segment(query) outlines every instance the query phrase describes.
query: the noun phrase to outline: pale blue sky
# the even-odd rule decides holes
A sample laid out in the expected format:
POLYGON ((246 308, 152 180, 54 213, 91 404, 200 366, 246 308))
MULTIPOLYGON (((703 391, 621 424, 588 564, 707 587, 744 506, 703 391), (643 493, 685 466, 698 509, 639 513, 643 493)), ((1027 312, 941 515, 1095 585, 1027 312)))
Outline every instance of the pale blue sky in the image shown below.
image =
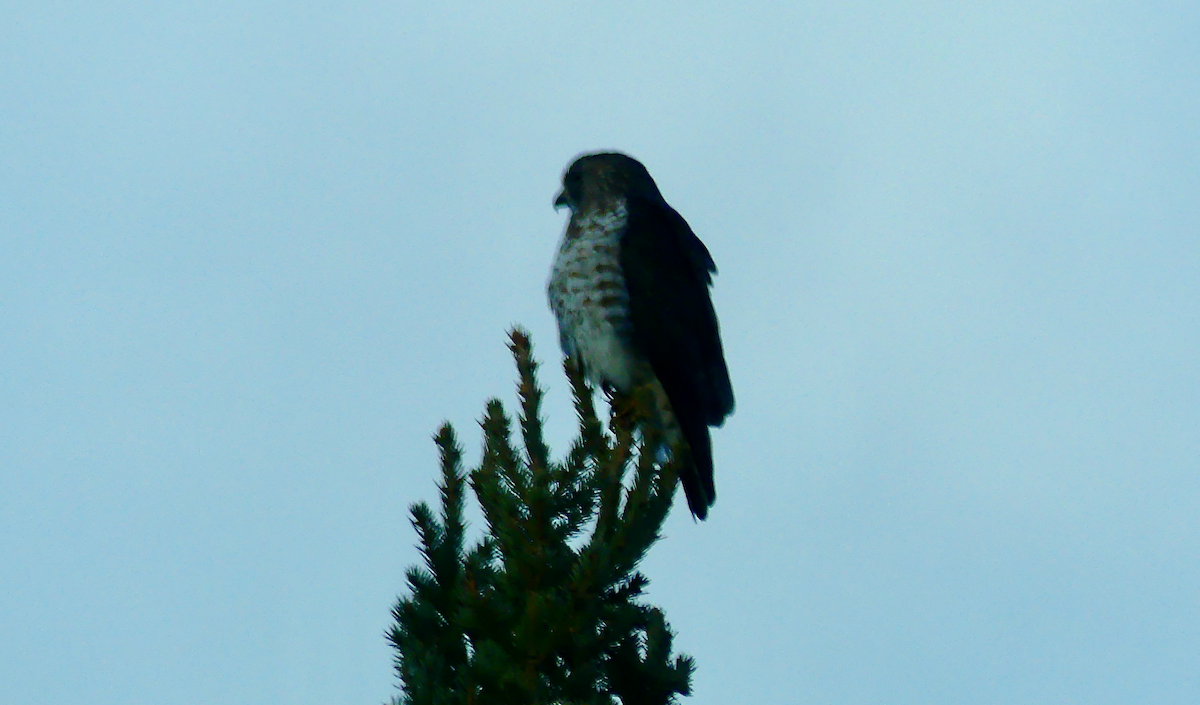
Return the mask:
POLYGON ((990 6, 955 3, 312 3, 5 3, 0 8, 0 701, 30 704, 380 703, 395 692, 384 632, 404 568, 417 559, 406 507, 435 495, 434 429, 445 418, 459 426, 471 460, 478 457, 477 419, 488 396, 513 397, 504 331, 515 322, 532 330, 548 388, 551 437, 562 451, 572 423, 543 286, 565 215, 550 208, 561 170, 578 151, 615 147, 642 159, 721 267, 714 292, 739 408, 715 439, 718 500, 708 523, 694 524, 679 505, 645 567, 684 651, 697 657, 694 703, 1200 703, 1200 4, 1036 1, 990 6))

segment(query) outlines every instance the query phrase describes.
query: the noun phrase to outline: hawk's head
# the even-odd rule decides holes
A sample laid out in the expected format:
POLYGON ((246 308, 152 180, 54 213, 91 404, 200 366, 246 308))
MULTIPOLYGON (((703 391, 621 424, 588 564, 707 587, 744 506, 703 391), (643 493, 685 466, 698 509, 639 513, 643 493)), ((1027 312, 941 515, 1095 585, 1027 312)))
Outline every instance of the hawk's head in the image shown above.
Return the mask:
POLYGON ((554 203, 556 209, 565 205, 573 211, 589 210, 595 207, 604 205, 618 197, 638 196, 661 201, 661 195, 655 183, 644 166, 634 158, 621 153, 594 153, 583 155, 575 159, 563 175, 563 190, 558 194, 554 203))

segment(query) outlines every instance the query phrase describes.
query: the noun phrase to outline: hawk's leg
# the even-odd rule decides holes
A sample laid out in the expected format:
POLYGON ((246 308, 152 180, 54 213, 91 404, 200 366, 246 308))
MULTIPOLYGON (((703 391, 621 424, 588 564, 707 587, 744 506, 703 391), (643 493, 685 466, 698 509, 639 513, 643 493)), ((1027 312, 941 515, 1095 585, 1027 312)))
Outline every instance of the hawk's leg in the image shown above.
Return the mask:
POLYGON ((642 428, 643 437, 649 447, 655 448, 655 457, 659 463, 664 463, 679 454, 687 452, 687 445, 670 401, 665 390, 656 378, 638 387, 635 391, 637 399, 635 403, 644 421, 642 428))

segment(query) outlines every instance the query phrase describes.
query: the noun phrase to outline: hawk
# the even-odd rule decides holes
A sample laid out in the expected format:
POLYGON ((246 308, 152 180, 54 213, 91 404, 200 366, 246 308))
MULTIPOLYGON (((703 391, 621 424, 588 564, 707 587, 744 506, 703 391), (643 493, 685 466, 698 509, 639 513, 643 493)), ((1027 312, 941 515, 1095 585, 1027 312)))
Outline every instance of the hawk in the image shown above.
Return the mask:
POLYGON ((683 219, 665 200, 644 165, 622 153, 594 153, 578 157, 566 171, 554 207, 569 207, 571 214, 554 261, 548 287, 550 306, 557 320, 563 352, 579 364, 591 382, 608 392, 626 394, 643 385, 650 385, 656 401, 651 421, 661 429, 669 445, 685 452, 680 477, 691 514, 702 521, 715 500, 710 426, 720 426, 734 408, 734 398, 709 289, 717 269, 709 252, 683 219))

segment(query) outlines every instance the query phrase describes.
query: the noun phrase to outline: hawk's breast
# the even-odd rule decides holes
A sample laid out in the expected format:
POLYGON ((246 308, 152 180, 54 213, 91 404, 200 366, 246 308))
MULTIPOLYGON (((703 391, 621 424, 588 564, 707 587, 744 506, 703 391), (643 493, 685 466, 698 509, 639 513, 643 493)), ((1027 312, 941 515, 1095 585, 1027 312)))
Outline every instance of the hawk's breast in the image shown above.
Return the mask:
POLYGON ((606 383, 626 392, 634 385, 638 357, 632 348, 628 293, 619 260, 620 237, 627 223, 627 209, 623 199, 618 199, 609 209, 573 214, 564 235, 552 269, 548 290, 550 304, 558 322, 563 351, 578 360, 593 383, 601 386, 606 383))

